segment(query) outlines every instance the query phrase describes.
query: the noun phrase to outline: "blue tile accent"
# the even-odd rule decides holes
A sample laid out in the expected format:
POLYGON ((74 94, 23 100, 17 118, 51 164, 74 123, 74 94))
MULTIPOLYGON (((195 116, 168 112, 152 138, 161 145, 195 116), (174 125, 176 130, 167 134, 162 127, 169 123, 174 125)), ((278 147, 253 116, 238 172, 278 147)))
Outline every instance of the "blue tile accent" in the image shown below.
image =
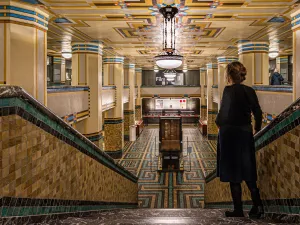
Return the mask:
POLYGON ((270 86, 268 85, 254 85, 256 86, 252 86, 254 90, 258 91, 262 91, 277 92, 284 92, 291 93, 293 92, 293 88, 292 86, 282 85, 274 85, 270 86))
POLYGON ((69 86, 71 87, 65 86, 58 86, 56 87, 48 87, 47 90, 48 93, 53 93, 68 92, 86 91, 89 91, 89 87, 75 87, 69 86))
POLYGON ((24 13, 31 14, 32 15, 36 15, 36 12, 31 10, 21 8, 13 6, 7 6, 6 8, 10 10, 18 11, 24 13))
POLYGON ((102 89, 105 90, 112 89, 116 89, 116 86, 103 86, 102 89))
POLYGON ((285 18, 283 17, 273 17, 273 18, 268 21, 268 22, 277 23, 284 23, 285 22, 285 18))
MULTIPOLYGON (((45 27, 48 27, 48 24, 40 20, 37 20, 36 18, 28 16, 21 15, 16 13, 6 13, 6 17, 9 17, 16 18, 28 21, 35 22, 45 27)), ((2 13, 1 12, 0 17, 4 17, 4 13, 2 13)), ((29 9, 28 11, 30 11, 29 9)), ((35 13, 34 15, 36 15, 35 13)))

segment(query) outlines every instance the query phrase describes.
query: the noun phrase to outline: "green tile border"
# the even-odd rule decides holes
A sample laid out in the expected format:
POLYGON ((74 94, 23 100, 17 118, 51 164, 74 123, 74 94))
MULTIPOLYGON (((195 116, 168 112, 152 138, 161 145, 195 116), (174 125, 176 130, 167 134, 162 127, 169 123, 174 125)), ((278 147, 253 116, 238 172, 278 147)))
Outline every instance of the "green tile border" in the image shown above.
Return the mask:
POLYGON ((2 218, 9 217, 23 217, 30 216, 45 215, 61 213, 70 213, 83 212, 92 211, 107 210, 116 209, 133 208, 137 208, 137 205, 96 205, 68 206, 64 206, 58 205, 60 206, 34 206, 12 207, 2 207, 1 214, 0 214, 2 218))
MULTIPOLYGON (((20 107, 31 115, 38 120, 39 120, 46 124, 54 130, 75 143, 93 155, 105 166, 114 170, 126 178, 136 183, 137 183, 138 178, 121 166, 115 163, 112 158, 107 155, 99 148, 96 151, 94 144, 89 144, 80 139, 77 135, 71 133, 70 131, 71 127, 66 124, 69 129, 64 128, 62 125, 55 121, 47 115, 40 112, 40 110, 29 103, 29 102, 17 97, 13 97, 11 98, 0 98, 0 107, 20 107)), ((87 139, 82 135, 81 135, 83 139, 87 139)), ((80 134, 77 131, 75 132, 80 134)))

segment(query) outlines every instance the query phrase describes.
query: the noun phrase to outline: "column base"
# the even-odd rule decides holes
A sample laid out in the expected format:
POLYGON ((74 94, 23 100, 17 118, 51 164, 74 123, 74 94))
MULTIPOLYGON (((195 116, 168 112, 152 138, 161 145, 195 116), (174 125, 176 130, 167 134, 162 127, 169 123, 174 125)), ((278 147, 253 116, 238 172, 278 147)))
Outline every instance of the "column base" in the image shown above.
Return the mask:
POLYGON ((118 159, 122 158, 123 150, 122 148, 121 150, 113 151, 105 151, 106 155, 107 154, 114 159, 118 159))
POLYGON ((217 110, 208 110, 208 114, 207 117, 208 115, 207 124, 207 134, 208 140, 216 140, 218 136, 218 128, 215 122, 218 112, 217 110))
POLYGON ((216 134, 208 134, 207 136, 208 140, 218 140, 218 135, 216 134))
POLYGON ((104 139, 102 131, 98 132, 97 132, 89 134, 84 134, 84 136, 92 142, 98 147, 102 150, 103 150, 103 143, 104 139))
POLYGON ((124 139, 125 141, 129 141, 130 139, 130 127, 131 125, 135 125, 135 111, 133 110, 124 110, 124 139))
POLYGON ((124 133, 124 127, 123 129, 124 124, 124 120, 121 118, 105 118, 104 123, 104 129, 105 133, 104 140, 105 148, 104 152, 111 156, 113 158, 118 158, 122 157, 122 151, 124 147, 124 137, 123 139, 124 133))
POLYGON ((141 105, 136 105, 135 108, 135 120, 138 121, 142 120, 142 110, 141 105))
POLYGON ((207 120, 207 106, 205 105, 203 105, 201 106, 200 119, 203 121, 207 120))

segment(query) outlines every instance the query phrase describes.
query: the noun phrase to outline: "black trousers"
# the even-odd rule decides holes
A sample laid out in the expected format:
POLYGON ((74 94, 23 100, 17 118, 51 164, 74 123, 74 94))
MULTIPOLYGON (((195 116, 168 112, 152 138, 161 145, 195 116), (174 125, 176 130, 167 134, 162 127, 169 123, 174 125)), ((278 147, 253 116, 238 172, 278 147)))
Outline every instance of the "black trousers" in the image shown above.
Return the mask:
MULTIPOLYGON (((243 209, 242 202, 242 192, 241 183, 234 183, 230 182, 230 185, 231 193, 234 205, 234 209, 237 210, 241 210, 243 209)), ((251 193, 251 197, 253 202, 253 204, 255 207, 262 206, 262 201, 261 199, 259 190, 257 186, 256 182, 250 182, 246 181, 247 186, 251 193)))

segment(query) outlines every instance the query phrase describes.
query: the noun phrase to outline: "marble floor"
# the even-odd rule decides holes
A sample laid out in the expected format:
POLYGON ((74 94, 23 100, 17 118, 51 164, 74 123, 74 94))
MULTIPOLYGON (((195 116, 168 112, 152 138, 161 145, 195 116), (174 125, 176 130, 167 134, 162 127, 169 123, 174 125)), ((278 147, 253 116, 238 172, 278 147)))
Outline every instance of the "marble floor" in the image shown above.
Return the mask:
POLYGON ((274 224, 269 221, 263 220, 252 220, 246 217, 244 218, 228 218, 224 217, 224 210, 191 209, 133 209, 129 210, 123 209, 125 210, 114 210, 98 213, 92 214, 88 216, 84 217, 72 217, 61 220, 57 220, 49 221, 46 223, 41 223, 41 225, 55 225, 53 224, 60 225, 129 225, 133 224, 144 225, 151 225, 155 224, 168 225, 186 225, 190 224, 207 225, 223 225, 230 224, 234 225, 243 224, 259 224, 261 225, 274 224))
POLYGON ((185 157, 184 162, 184 167, 185 171, 183 173, 167 172, 161 174, 157 173, 158 149, 158 142, 159 130, 158 126, 146 126, 140 137, 136 142, 126 142, 123 157, 118 162, 123 166, 134 174, 139 177, 139 204, 140 208, 202 208, 204 200, 204 177, 209 173, 215 169, 216 163, 216 142, 207 141, 200 133, 197 127, 192 125, 183 127, 183 149, 185 157), (189 157, 187 153, 187 147, 192 147, 192 151, 189 157))

